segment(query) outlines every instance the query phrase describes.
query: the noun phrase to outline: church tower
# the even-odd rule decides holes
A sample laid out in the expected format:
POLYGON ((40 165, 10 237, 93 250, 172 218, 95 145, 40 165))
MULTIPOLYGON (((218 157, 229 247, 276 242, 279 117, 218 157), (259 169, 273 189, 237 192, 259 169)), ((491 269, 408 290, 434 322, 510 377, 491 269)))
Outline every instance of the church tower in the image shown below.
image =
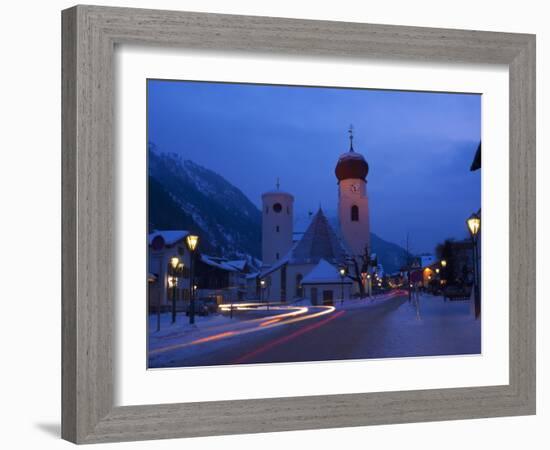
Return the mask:
POLYGON ((293 214, 294 196, 279 189, 279 182, 277 179, 277 189, 262 194, 262 264, 264 267, 274 265, 289 252, 293 243, 293 214))
POLYGON ((353 129, 351 125, 349 130, 350 150, 340 156, 335 169, 335 173, 338 180, 338 215, 342 235, 347 245, 354 257, 364 255, 366 245, 371 251, 370 242, 369 203, 367 193, 367 183, 366 179, 369 167, 364 157, 353 149, 353 129))

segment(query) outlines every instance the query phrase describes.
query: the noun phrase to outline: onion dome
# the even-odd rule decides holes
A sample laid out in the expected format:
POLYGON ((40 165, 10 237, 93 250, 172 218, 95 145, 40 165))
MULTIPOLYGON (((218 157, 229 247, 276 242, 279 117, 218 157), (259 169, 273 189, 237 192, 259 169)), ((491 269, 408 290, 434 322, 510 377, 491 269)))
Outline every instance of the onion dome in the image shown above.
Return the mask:
POLYGON ((361 154, 354 151, 353 144, 353 135, 352 133, 353 127, 350 126, 349 132, 350 136, 350 147, 349 151, 341 155, 338 160, 335 170, 335 174, 339 181, 346 179, 360 179, 365 180, 369 170, 369 166, 365 159, 361 154))

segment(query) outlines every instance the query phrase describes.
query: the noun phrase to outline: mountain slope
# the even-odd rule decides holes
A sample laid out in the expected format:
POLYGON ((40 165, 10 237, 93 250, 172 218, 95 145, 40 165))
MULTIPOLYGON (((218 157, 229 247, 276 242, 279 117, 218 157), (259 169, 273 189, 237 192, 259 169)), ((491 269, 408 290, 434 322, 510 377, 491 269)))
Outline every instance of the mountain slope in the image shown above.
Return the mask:
POLYGON ((222 256, 241 256, 246 253, 259 259, 261 250, 261 214, 257 207, 238 189, 219 175, 189 160, 185 160, 174 154, 162 154, 150 149, 149 154, 149 229, 188 229, 204 236, 200 247, 205 251, 222 256))
POLYGON ((371 232, 371 241, 372 253, 376 253, 378 260, 378 262, 382 264, 385 272, 389 274, 399 271, 402 266, 405 265, 406 259, 406 250, 398 245, 385 240, 371 232))

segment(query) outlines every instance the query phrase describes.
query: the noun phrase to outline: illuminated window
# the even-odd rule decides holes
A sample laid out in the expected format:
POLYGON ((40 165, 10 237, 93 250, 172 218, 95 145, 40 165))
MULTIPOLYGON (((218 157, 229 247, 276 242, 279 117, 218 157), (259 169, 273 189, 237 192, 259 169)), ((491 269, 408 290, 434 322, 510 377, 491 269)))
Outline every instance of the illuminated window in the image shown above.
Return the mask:
POLYGON ((359 221, 359 209, 357 205, 353 205, 351 208, 351 221, 359 221))

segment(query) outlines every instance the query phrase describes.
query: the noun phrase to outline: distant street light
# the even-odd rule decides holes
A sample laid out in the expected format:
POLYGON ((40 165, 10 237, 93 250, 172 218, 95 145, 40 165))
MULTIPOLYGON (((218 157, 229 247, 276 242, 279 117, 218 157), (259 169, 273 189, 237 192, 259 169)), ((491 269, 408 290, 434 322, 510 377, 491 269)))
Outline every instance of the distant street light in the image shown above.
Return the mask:
POLYGON ((176 272, 178 267, 180 263, 179 259, 176 255, 170 258, 169 272, 169 276, 168 280, 169 288, 172 288, 172 325, 176 320, 176 297, 177 281, 176 272))
POLYGON ((364 263, 362 267, 361 274, 361 278, 363 285, 363 294, 366 290, 368 297, 368 273, 369 269, 368 264, 364 263))
POLYGON ((346 275, 346 269, 345 267, 341 267, 339 270, 339 272, 341 279, 341 303, 343 306, 344 298, 344 279, 346 275))
POLYGON ((198 246, 199 240, 199 236, 190 234, 186 236, 186 241, 190 254, 190 312, 189 316, 191 326, 195 321, 195 292, 196 290, 194 282, 194 265, 195 251, 198 246))
POLYGON ((479 214, 473 213, 466 221, 467 225, 472 241, 473 267, 474 300, 475 314, 476 320, 480 314, 480 298, 479 285, 478 242, 478 237, 481 225, 481 220, 479 214))
POLYGON ((446 260, 442 260, 441 263, 441 265, 444 269, 447 265, 447 261, 446 260))

